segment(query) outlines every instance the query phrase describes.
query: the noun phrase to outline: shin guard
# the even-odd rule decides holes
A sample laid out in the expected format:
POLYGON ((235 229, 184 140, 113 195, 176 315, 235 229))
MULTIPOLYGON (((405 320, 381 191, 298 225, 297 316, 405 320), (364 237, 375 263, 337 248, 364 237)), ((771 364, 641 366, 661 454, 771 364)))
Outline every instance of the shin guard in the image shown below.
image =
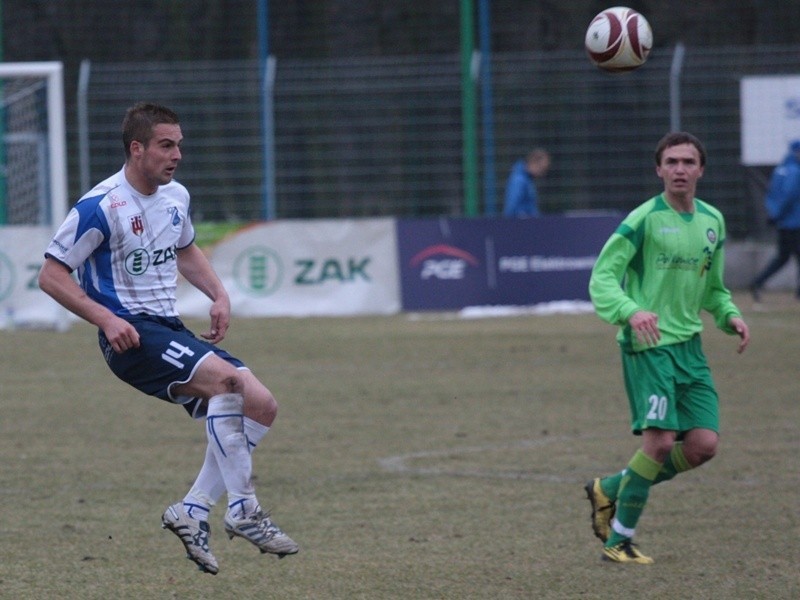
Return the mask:
POLYGON ((250 449, 244 427, 243 405, 244 400, 241 394, 229 393, 215 396, 209 400, 206 423, 208 443, 215 456, 228 493, 229 503, 244 498, 254 498, 255 492, 252 477, 252 465, 250 449))

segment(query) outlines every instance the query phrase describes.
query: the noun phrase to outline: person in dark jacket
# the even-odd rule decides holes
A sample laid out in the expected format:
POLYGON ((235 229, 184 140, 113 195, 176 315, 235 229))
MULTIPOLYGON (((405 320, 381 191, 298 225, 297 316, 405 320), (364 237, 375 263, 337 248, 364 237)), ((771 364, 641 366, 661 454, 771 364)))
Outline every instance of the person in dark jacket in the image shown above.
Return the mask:
POLYGON ((750 284, 750 290, 754 300, 758 303, 761 299, 760 292, 767 280, 780 271, 793 255, 796 259, 798 268, 796 295, 800 300, 800 140, 791 141, 788 152, 782 163, 777 166, 773 172, 765 201, 769 222, 777 228, 777 252, 772 259, 750 284))
POLYGON ((513 165, 506 185, 504 210, 502 214, 506 217, 539 217, 538 192, 535 180, 545 175, 550 166, 550 156, 544 149, 533 149, 524 159, 520 159, 513 165))

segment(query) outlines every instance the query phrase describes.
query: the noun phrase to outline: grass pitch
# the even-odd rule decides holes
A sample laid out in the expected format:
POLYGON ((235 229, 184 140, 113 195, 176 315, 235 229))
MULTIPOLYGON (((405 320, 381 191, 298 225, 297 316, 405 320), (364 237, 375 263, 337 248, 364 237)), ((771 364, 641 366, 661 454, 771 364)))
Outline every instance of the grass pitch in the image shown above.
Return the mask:
POLYGON ((721 395, 723 436, 718 456, 708 464, 654 489, 639 525, 638 543, 657 563, 652 566, 618 566, 600 562, 600 544, 592 535, 583 482, 623 467, 638 445, 630 433, 613 328, 589 314, 466 320, 434 315, 339 319, 236 320, 223 347, 244 359, 274 392, 280 404, 278 420, 253 457, 260 499, 280 525, 302 546, 299 554, 280 561, 223 534, 221 507, 212 513, 212 548, 221 566, 217 577, 201 573, 185 558, 178 538, 159 528, 162 510, 185 494, 202 462, 205 440, 201 424, 190 420, 181 409, 140 394, 114 378, 101 359, 93 328, 80 323, 66 332, 0 331, 0 460, 0 598, 274 598, 278 599, 657 598, 800 598, 797 454, 800 449, 797 362, 800 351, 800 306, 787 296, 771 295, 767 312, 753 312, 746 298, 740 300, 754 337, 746 354, 736 355, 736 339, 707 326, 705 345, 721 395))

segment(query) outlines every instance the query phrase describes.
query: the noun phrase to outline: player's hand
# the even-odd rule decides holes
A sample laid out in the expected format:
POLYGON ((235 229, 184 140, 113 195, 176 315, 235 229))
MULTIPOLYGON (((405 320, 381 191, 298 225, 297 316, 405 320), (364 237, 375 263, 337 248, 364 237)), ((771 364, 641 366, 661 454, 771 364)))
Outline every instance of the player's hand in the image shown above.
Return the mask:
POLYGON ((648 311, 638 311, 630 317, 628 322, 635 333, 640 344, 644 344, 648 346, 656 346, 660 339, 660 331, 658 327, 658 315, 648 311))
POLYGON ((226 334, 230 324, 230 305, 228 300, 225 298, 214 302, 210 310, 210 328, 208 332, 201 334, 201 337, 213 344, 215 344, 223 340, 226 334))
POLYGON ((109 322, 102 327, 103 332, 115 352, 120 354, 130 349, 140 347, 140 340, 138 332, 130 323, 118 317, 114 316, 109 322))
POLYGON ((729 320, 729 324, 736 332, 740 338, 740 342, 737 351, 740 355, 747 347, 750 339, 749 328, 743 319, 739 317, 734 317, 729 320))

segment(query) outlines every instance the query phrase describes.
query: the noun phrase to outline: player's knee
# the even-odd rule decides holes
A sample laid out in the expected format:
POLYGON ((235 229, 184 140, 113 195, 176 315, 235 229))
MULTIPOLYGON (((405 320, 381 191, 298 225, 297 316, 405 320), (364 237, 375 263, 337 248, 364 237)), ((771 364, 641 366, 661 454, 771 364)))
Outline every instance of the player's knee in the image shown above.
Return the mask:
POLYGON ((711 460, 715 455, 715 451, 711 450, 712 451, 699 451, 694 454, 694 460, 688 461, 695 467, 699 466, 711 460))
POLYGON ((233 372, 235 373, 224 375, 220 383, 224 393, 233 393, 242 394, 244 391, 244 381, 238 372, 233 372))
POLYGON ((699 458, 701 464, 707 462, 716 456, 717 446, 716 442, 712 442, 704 445, 698 450, 699 458))
POLYGON ((669 455, 675 440, 666 436, 661 436, 658 438, 649 440, 644 449, 645 453, 651 458, 659 463, 663 463, 669 455))
POLYGON ((257 393, 249 393, 245 398, 245 415, 266 426, 271 426, 277 416, 278 406, 277 401, 268 389, 262 387, 257 393))
POLYGON ((265 402, 266 407, 277 415, 278 405, 277 401, 271 392, 267 391, 264 402, 265 402))
POLYGON ((684 445, 684 453, 688 461, 692 466, 696 467, 713 459, 717 451, 718 442, 716 438, 705 438, 697 440, 693 440, 689 446, 684 445))
POLYGON ((261 402, 262 409, 267 418, 270 422, 274 420, 277 415, 278 409, 278 404, 275 398, 272 393, 267 390, 262 399, 261 402))

